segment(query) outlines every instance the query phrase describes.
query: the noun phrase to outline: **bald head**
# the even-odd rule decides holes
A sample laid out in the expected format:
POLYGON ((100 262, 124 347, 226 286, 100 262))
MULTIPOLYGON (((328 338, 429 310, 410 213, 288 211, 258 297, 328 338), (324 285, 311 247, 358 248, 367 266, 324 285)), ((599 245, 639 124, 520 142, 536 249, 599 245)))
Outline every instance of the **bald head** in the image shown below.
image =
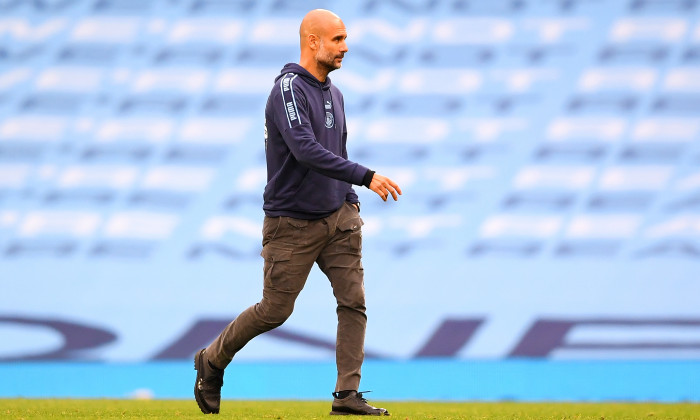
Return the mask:
POLYGON ((320 80, 324 81, 329 72, 341 67, 344 53, 348 51, 345 41, 347 34, 344 24, 338 15, 328 10, 322 9, 316 9, 307 13, 301 23, 299 31, 300 37, 300 49, 301 55, 300 64, 320 80))
POLYGON ((307 41, 310 34, 321 36, 324 34, 333 26, 343 25, 342 21, 339 16, 329 10, 321 9, 316 9, 307 13, 303 19, 300 26, 300 40, 303 49, 305 41, 307 41))

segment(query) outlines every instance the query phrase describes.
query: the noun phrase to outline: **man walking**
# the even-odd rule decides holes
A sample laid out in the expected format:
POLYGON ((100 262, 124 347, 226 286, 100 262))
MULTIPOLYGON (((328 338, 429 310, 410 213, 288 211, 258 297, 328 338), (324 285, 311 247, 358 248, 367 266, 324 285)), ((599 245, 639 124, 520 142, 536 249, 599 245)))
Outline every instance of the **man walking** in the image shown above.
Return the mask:
POLYGON ((300 28, 300 62, 285 65, 272 88, 265 110, 265 141, 267 168, 267 184, 263 193, 265 218, 263 228, 264 287, 262 300, 244 311, 224 329, 210 345, 195 356, 196 381, 194 391, 197 402, 203 413, 219 413, 224 370, 238 351, 255 336, 282 325, 291 314, 297 298, 315 262, 330 281, 337 304, 338 323, 336 349, 337 378, 331 414, 388 415, 387 409, 371 407, 358 391, 363 360, 366 321, 363 270, 361 262, 361 224, 359 199, 351 185, 367 186, 386 202, 390 194, 396 202, 402 190, 392 180, 348 159, 346 147, 347 135, 343 97, 327 76, 332 71, 341 67, 343 57, 348 50, 346 43, 347 32, 341 19, 330 11, 319 9, 309 12, 303 19, 300 28))

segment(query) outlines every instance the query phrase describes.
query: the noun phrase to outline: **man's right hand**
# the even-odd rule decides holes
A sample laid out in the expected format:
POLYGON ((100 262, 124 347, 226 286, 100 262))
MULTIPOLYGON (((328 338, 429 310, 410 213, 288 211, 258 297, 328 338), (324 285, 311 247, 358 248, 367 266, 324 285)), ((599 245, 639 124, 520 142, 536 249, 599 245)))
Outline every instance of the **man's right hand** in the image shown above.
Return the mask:
POLYGON ((395 182, 388 178, 379 174, 375 173, 370 184, 369 188, 380 196, 384 200, 382 201, 387 201, 389 194, 393 197, 394 201, 398 201, 398 195, 402 194, 400 187, 395 182))

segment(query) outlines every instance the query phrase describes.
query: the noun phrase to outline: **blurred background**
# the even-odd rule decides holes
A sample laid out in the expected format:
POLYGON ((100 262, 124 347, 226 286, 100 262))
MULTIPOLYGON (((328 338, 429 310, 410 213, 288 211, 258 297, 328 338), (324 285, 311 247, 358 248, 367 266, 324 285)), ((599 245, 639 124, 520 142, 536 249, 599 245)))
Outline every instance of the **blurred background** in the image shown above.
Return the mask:
MULTIPOLYGON (((235 315, 260 299, 262 284, 261 234, 265 178, 263 112, 274 78, 285 63, 298 61, 298 26, 306 11, 318 7, 334 10, 347 24, 349 50, 342 68, 329 76, 345 95, 350 158, 397 181, 405 193, 398 202, 386 202, 358 186, 364 222, 364 264, 369 317, 363 385, 382 399, 700 400, 700 0, 362 0, 357 2, 273 0, 0 0, 0 397, 27 396, 189 398, 194 377, 192 354, 209 343, 235 315)), ((335 302, 327 279, 315 267, 288 323, 250 342, 227 371, 224 398, 328 398, 334 384, 335 302)))

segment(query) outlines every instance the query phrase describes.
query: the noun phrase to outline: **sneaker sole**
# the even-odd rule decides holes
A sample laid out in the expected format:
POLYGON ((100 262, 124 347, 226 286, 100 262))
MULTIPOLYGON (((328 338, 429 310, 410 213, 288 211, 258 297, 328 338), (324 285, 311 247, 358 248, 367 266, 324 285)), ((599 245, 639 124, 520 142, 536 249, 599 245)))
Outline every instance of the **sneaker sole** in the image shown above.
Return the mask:
POLYGON ((355 413, 340 411, 332 411, 328 414, 333 415, 346 416, 351 415, 358 416, 358 415, 362 416, 366 415, 367 416, 389 416, 391 415, 387 412, 374 414, 368 413, 355 413))
POLYGON ((200 396, 198 390, 197 385, 200 379, 200 371, 203 370, 201 365, 202 363, 202 355, 205 350, 202 350, 196 354, 194 360, 194 368, 197 373, 194 388, 194 393, 195 399, 202 413, 207 414, 219 414, 218 410, 215 411, 210 409, 204 402, 200 396))

